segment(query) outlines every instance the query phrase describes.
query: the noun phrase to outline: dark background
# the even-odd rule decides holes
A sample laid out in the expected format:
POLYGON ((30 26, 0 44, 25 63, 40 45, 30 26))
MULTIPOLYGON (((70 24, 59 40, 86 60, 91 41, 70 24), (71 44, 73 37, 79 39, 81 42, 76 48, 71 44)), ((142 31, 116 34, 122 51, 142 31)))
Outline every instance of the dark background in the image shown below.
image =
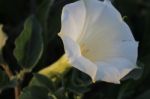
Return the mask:
MULTIPOLYGON (((92 85, 92 90, 86 93, 84 97, 86 99, 150 99, 150 0, 114 0, 113 4, 114 4, 116 8, 120 11, 123 16, 127 16, 128 17, 124 19, 128 24, 133 32, 134 36, 137 41, 139 41, 139 55, 138 59, 144 66, 143 73, 140 79, 136 80, 127 81, 120 85, 109 84, 102 82, 92 85), (112 98, 115 97, 119 97, 124 96, 124 98, 112 98), (138 97, 143 97, 141 96, 144 95, 144 98, 140 98, 138 97)), ((24 22, 27 17, 32 14, 36 12, 36 7, 40 4, 41 0, 0 0, 0 23, 5 25, 4 26, 4 30, 7 34, 9 37, 5 48, 4 49, 4 56, 8 63, 11 64, 10 68, 15 71, 21 70, 20 69, 13 55, 12 54, 14 47, 14 41, 21 31, 22 31, 24 22)), ((49 18, 47 21, 50 27, 49 32, 49 39, 48 46, 45 51, 46 53, 40 61, 39 63, 33 71, 35 72, 39 70, 40 69, 45 67, 53 62, 57 59, 64 53, 63 46, 63 45, 60 39, 57 35, 59 31, 61 26, 60 23, 60 19, 62 8, 65 4, 75 1, 76 0, 54 0, 54 1, 49 12, 49 18), (41 68, 40 64, 43 64, 41 68)), ((0 99, 13 99, 13 89, 9 89, 4 91, 0 95, 0 99)), ((31 77, 31 75, 30 75, 26 77, 26 82, 22 85, 24 86, 27 84, 31 77)))

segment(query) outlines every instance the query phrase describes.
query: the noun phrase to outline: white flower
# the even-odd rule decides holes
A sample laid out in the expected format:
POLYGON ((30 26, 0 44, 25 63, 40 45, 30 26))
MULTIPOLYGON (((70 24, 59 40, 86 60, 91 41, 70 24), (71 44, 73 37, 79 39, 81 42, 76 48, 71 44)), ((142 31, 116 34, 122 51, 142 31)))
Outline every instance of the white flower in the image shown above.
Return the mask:
POLYGON ((70 64, 74 67, 89 75, 92 79, 96 81, 99 80, 114 83, 120 83, 120 79, 122 78, 135 68, 136 68, 137 54, 137 50, 138 44, 135 40, 127 24, 123 21, 121 16, 119 12, 115 9, 109 0, 102 1, 94 0, 81 0, 67 5, 63 8, 62 17, 62 26, 61 30, 59 34, 63 41, 64 45, 65 52, 69 59, 70 64))
POLYGON ((5 44, 6 40, 7 40, 7 36, 5 34, 2 30, 2 25, 0 23, 0 52, 1 50, 5 44))

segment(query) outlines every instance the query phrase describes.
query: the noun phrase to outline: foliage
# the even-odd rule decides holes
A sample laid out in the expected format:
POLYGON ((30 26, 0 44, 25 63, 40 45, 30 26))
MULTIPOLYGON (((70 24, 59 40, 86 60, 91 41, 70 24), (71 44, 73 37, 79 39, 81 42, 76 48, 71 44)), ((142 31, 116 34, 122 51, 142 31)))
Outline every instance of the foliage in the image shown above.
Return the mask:
POLYGON ((3 24, 3 31, 8 35, 8 39, 1 53, 0 58, 4 59, 5 63, 0 63, 0 98, 13 99, 13 95, 7 95, 14 92, 11 90, 19 85, 22 89, 21 93, 19 97, 21 99, 149 99, 150 95, 150 77, 149 79, 150 73, 150 35, 150 1, 146 0, 117 0, 113 2, 117 9, 121 12, 123 16, 127 16, 124 20, 129 24, 136 40, 139 41, 139 53, 138 60, 142 69, 140 75, 135 74, 135 71, 132 72, 123 79, 122 80, 120 85, 117 85, 104 82, 100 82, 92 83, 90 78, 85 74, 73 68, 68 72, 64 75, 58 75, 59 81, 55 81, 51 79, 44 75, 39 74, 38 72, 49 65, 54 62, 64 53, 63 46, 62 42, 57 35, 59 31, 61 26, 60 19, 62 9, 64 5, 76 1, 76 0, 18 0, 9 1, 11 0, 0 0, 0 24, 3 24), (8 76, 8 71, 2 66, 7 64, 12 73, 11 78, 9 74, 8 76), (136 79, 130 79, 131 75, 137 77, 136 79))
POLYGON ((40 25, 37 20, 36 17, 32 16, 28 18, 25 22, 24 29, 17 39, 16 38, 15 44, 16 46, 14 50, 14 55, 16 58, 20 66, 22 66, 24 68, 31 69, 36 65, 40 58, 42 54, 43 50, 43 40, 41 32, 42 31, 40 25))

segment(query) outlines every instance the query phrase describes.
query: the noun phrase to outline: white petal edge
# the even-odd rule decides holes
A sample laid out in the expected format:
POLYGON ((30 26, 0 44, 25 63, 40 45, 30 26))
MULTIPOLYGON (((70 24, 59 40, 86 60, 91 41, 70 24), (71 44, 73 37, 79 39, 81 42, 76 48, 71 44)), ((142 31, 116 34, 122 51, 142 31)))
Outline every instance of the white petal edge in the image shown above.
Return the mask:
MULTIPOLYGON (((123 58, 127 58, 125 57, 121 58, 116 58, 119 60, 117 63, 116 59, 113 66, 112 63, 107 60, 107 62, 103 61, 98 63, 102 63, 100 64, 102 65, 98 64, 98 69, 96 76, 96 81, 97 80, 101 79, 102 80, 108 82, 116 83, 120 83, 120 79, 132 70, 132 68, 126 68, 129 66, 133 66, 129 65, 131 60, 129 58, 128 62, 123 59, 123 58), (97 77, 97 75, 100 73, 104 75, 105 73, 105 78, 100 77, 97 77), (103 71, 102 73, 101 69, 103 70, 107 70, 111 72, 107 74, 107 72, 103 71), (109 79, 107 78, 111 78, 111 73, 113 74, 115 78, 109 79), (120 67, 122 72, 123 70, 123 73, 120 73, 118 68, 119 67, 119 69, 120 67), (120 65, 118 65, 118 63, 121 59, 122 60, 120 65), (109 66, 110 68, 105 67, 105 66, 109 66), (118 67, 115 67, 117 65, 118 67), (101 68, 99 68, 99 67, 103 67, 101 68), (112 68, 112 72, 111 70, 112 68), (117 72, 114 72, 115 71, 117 72)), ((93 67, 97 67, 96 65, 89 60, 81 56, 80 48, 78 44, 75 43, 77 37, 80 33, 80 31, 78 35, 74 34, 77 33, 76 27, 75 31, 68 32, 64 33, 60 33, 69 36, 69 40, 67 37, 68 40, 64 39, 63 42, 64 42, 65 50, 66 53, 70 59, 70 62, 75 65, 73 66, 80 70, 88 74, 94 79, 94 77, 90 70, 89 72, 88 70, 89 68, 95 66, 93 67), (94 64, 88 67, 88 63, 86 66, 85 64, 89 62, 91 63, 94 64), (69 48, 69 47, 73 46, 71 47, 73 48, 69 48), (66 48, 67 46, 68 48, 66 48), (83 61, 80 61, 81 60, 83 61)), ((114 11, 115 9, 114 15, 120 19, 120 22, 122 22, 122 26, 126 27, 125 28, 125 30, 128 34, 123 34, 126 32, 123 32, 122 36, 118 37, 121 38, 116 40, 132 41, 132 43, 134 43, 134 39, 129 28, 126 23, 124 23, 119 12, 114 8, 108 0, 105 0, 106 5, 108 5, 108 7, 112 7, 114 11), (124 35, 125 37, 124 39, 124 35)), ((135 44, 136 47, 133 48, 137 48, 138 45, 136 41, 135 43, 135 44)), ((87 2, 88 2, 91 0, 87 0, 87 2)), ((100 2, 101 1, 95 0, 96 1, 100 2)), ((70 27, 65 26, 67 27, 66 29, 70 27)), ((132 64, 134 65, 134 61, 132 64)), ((86 0, 84 1, 85 3, 86 1, 86 0)), ((136 50, 135 54, 137 52, 136 50)), ((61 37, 63 36, 62 34, 61 37)), ((135 57, 136 59, 136 54, 135 57)), ((96 69, 95 70, 96 72, 96 69)))
POLYGON ((5 44, 7 39, 7 35, 2 31, 3 25, 0 24, 0 51, 2 49, 5 44))
POLYGON ((78 56, 80 57, 76 57, 74 60, 70 61, 73 66, 74 67, 87 74, 91 77, 92 81, 95 82, 96 81, 95 76, 96 78, 97 69, 97 65, 93 63, 89 60, 86 58, 82 56, 78 56))
POLYGON ((65 53, 66 53, 70 60, 74 60, 75 57, 81 56, 80 47, 74 40, 67 35, 59 35, 61 38, 63 42, 64 46, 65 53))
POLYGON ((74 40, 76 40, 81 33, 83 28, 84 23, 86 14, 84 3, 82 0, 79 1, 65 5, 62 12, 61 22, 62 24, 61 30, 59 34, 60 35, 66 35, 73 39, 74 40))
POLYGON ((64 35, 60 37, 63 39, 61 40, 63 40, 65 52, 69 60, 70 64, 74 67, 87 74, 91 77, 93 81, 95 81, 95 77, 97 70, 97 66, 89 60, 85 58, 82 56, 81 55, 80 48, 78 44, 73 40, 69 37, 64 35))
POLYGON ((136 61, 137 57, 137 50, 138 44, 135 40, 132 34, 130 29, 127 24, 123 21, 121 16, 119 12, 115 9, 109 0, 105 0, 104 2, 96 0, 84 0, 86 7, 88 18, 90 18, 89 22, 85 21, 87 22, 85 26, 86 26, 84 32, 85 30, 85 35, 81 35, 80 38, 80 43, 85 45, 86 47, 90 49, 91 53, 90 52, 88 56, 93 57, 95 60, 99 58, 101 59, 104 55, 105 58, 107 58, 107 56, 113 57, 111 56, 123 56, 128 59, 128 58, 132 60, 136 61), (101 10, 99 11, 93 9, 97 9, 94 7, 98 7, 96 8, 101 10), (97 52, 98 52, 101 51, 100 54, 94 53, 97 52), (117 46, 119 44, 121 47, 117 46), (111 51, 108 49, 112 49, 112 51, 111 51), (117 53, 118 51, 122 53, 117 53), (107 52, 106 48, 107 49, 109 50, 107 52), (114 45, 115 47, 111 46, 114 45), (121 48, 122 46, 124 48, 121 48), (109 54, 109 55, 107 54, 108 52, 109 54), (129 45, 128 43, 129 41, 129 45), (101 11, 102 10, 104 11, 101 11), (106 15, 103 15, 104 14, 106 15), (123 46, 124 45, 126 46, 123 46), (112 55, 111 53, 112 52, 112 55), (131 56, 133 57, 130 57, 131 56))
POLYGON ((102 62, 98 61, 100 62, 96 62, 97 66, 98 66, 98 70, 96 76, 96 80, 99 80, 107 82, 112 83, 120 84, 120 79, 121 79, 125 76, 131 71, 136 68, 139 68, 136 66, 137 65, 133 63, 127 59, 121 57, 119 58, 119 57, 117 58, 109 59, 105 61, 102 62))
POLYGON ((104 2, 96 0, 84 0, 85 4, 86 12, 86 19, 84 27, 83 33, 86 33, 86 35, 80 36, 80 39, 82 39, 82 41, 86 41, 85 40, 90 38, 91 36, 91 34, 96 34, 98 39, 103 38, 107 38, 104 36, 109 36, 109 39, 112 40, 134 40, 134 38, 129 27, 127 25, 123 20, 121 15, 117 10, 111 3, 109 0, 105 0, 104 2))

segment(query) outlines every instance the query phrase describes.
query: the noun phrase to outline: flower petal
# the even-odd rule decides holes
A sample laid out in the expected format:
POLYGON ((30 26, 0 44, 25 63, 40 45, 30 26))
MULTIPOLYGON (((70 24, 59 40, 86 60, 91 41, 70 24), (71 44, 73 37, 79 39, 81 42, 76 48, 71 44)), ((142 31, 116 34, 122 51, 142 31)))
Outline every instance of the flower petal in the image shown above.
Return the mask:
POLYGON ((85 7, 83 1, 81 0, 82 1, 77 1, 77 2, 66 5, 63 9, 62 14, 62 25, 61 30, 59 35, 66 35, 73 39, 74 40, 76 40, 80 34, 83 28, 84 23, 85 19, 85 7))
POLYGON ((0 50, 1 50, 3 46, 4 46, 7 39, 7 38, 6 34, 2 31, 2 25, 0 25, 0 50))
POLYGON ((121 16, 119 12, 113 7, 109 0, 102 1, 94 0, 82 0, 65 6, 65 7, 63 11, 62 24, 62 28, 60 33, 64 44, 65 51, 67 55, 69 58, 70 63, 76 68, 89 75, 93 79, 100 80, 108 82, 116 83, 120 83, 120 79, 123 77, 133 69, 136 68, 135 63, 136 65, 138 44, 135 40, 127 24, 123 21, 121 16), (81 16, 80 20, 77 18, 81 16))
POLYGON ((96 76, 96 80, 100 80, 104 81, 118 84, 120 83, 120 79, 124 77, 126 75, 132 70, 135 68, 138 68, 128 60, 124 58, 120 57, 119 59, 119 57, 117 58, 109 59, 105 61, 101 62, 96 62, 97 66, 98 66, 98 70, 96 76))
POLYGON ((81 56, 78 56, 80 57, 76 57, 73 61, 72 59, 71 63, 73 66, 74 67, 87 74, 91 77, 93 82, 95 82, 95 80, 97 69, 97 65, 96 65, 86 58, 81 56))
POLYGON ((88 47, 85 45, 86 49, 87 48, 88 52, 83 52, 82 55, 91 60, 94 62, 95 61, 104 61, 108 59, 108 58, 119 57, 123 57, 130 60, 131 61, 135 64, 136 64, 138 53, 138 44, 137 42, 129 41, 119 41, 121 42, 117 41, 119 42, 115 41, 111 41, 107 40, 109 41, 106 40, 102 42, 100 39, 99 42, 100 40, 99 44, 94 46, 93 44, 92 46, 92 43, 95 44, 92 42, 88 42, 91 44, 91 47, 88 47), (100 45, 100 47, 95 47, 99 45, 100 45))
POLYGON ((83 53, 84 56, 91 59, 91 60, 96 61, 97 59, 102 60, 104 60, 111 57, 122 56, 128 59, 128 58, 134 61, 134 63, 137 58, 137 47, 138 45, 133 36, 130 29, 129 28, 125 22, 123 21, 121 16, 119 12, 114 8, 109 0, 105 0, 104 2, 96 0, 84 0, 86 7, 86 19, 83 32, 84 32, 84 34, 80 36, 79 40, 81 47, 83 44, 88 51, 88 52, 83 53))
POLYGON ((62 38, 64 44, 65 52, 67 56, 69 59, 70 64, 74 67, 87 74, 94 80, 95 78, 96 73, 97 69, 97 66, 93 63, 87 59, 81 56, 80 48, 78 44, 73 40, 69 37, 64 35, 60 37, 62 38))
POLYGON ((62 35, 60 36, 63 41, 65 52, 69 58, 70 60, 74 60, 75 57, 81 56, 80 48, 78 44, 76 42, 66 35, 62 35))

